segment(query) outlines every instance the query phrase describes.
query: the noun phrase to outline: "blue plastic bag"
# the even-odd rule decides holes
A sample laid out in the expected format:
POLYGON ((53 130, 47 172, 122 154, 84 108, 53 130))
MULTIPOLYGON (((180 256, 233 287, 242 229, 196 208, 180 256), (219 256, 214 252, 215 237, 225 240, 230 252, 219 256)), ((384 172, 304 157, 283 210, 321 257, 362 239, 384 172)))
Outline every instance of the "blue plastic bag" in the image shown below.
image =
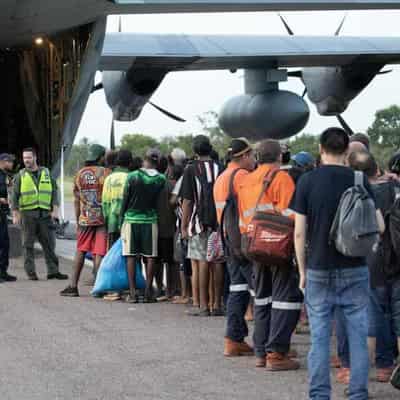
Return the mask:
MULTIPOLYGON (((108 252, 101 262, 97 275, 94 287, 91 292, 93 294, 98 294, 106 292, 116 292, 125 290, 129 288, 128 277, 126 266, 126 257, 122 256, 122 240, 119 238, 108 252)), ((141 289, 145 288, 145 280, 143 276, 140 263, 136 263, 136 289, 141 289)))

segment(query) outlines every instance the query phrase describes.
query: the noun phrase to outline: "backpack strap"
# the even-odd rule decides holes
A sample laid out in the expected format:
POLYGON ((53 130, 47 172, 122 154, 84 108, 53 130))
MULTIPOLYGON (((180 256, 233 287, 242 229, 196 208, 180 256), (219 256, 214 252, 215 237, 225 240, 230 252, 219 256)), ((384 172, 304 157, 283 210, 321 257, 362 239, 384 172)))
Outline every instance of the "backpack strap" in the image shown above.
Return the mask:
POLYGON ((277 174, 281 171, 279 168, 272 168, 265 176, 263 182, 262 188, 257 200, 254 210, 253 218, 258 209, 258 207, 264 192, 265 194, 272 183, 277 174))
MULTIPOLYGON (((243 168, 237 168, 232 172, 229 183, 229 190, 227 200, 226 199, 227 202, 234 197, 234 180, 237 174, 240 170, 246 170, 243 168)), ((226 214, 226 204, 223 210, 221 217, 221 221, 219 225, 219 229, 220 235, 222 241, 223 247, 225 250, 227 248, 227 244, 225 239, 224 222, 226 214)))
POLYGON ((364 187, 364 176, 363 172, 359 171, 355 171, 354 174, 354 186, 360 186, 364 187))
POLYGON ((234 194, 234 180, 237 174, 240 170, 246 170, 243 168, 237 168, 236 171, 235 169, 231 175, 229 183, 229 187, 228 198, 232 197, 234 194))

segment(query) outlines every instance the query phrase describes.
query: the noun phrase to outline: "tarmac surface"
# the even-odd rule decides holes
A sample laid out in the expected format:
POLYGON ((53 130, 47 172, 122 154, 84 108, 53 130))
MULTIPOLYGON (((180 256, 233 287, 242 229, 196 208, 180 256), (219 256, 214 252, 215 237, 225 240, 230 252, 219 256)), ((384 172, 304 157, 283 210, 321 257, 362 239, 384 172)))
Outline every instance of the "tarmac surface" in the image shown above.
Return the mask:
MULTIPOLYGON (((81 298, 62 298, 57 294, 65 285, 66 281, 47 281, 43 259, 39 256, 37 260, 38 282, 28 281, 23 271, 21 259, 12 260, 10 271, 19 277, 16 283, 0 283, 0 400, 109 400, 117 399, 164 400, 297 400, 307 399, 306 355, 308 348, 309 335, 294 336, 293 346, 299 353, 302 369, 295 372, 269 372, 254 367, 254 358, 248 357, 225 359, 222 355, 224 318, 189 317, 185 315, 185 307, 166 303, 130 305, 122 302, 111 303, 90 297, 88 286, 80 286, 81 298)), ((400 399, 399 393, 386 384, 378 384, 372 381, 370 389, 373 398, 385 400, 400 399)), ((344 399, 343 386, 334 383, 334 399, 344 399)), ((71 273, 71 262, 62 259, 61 272, 71 273)), ((84 279, 90 277, 90 270, 86 269, 84 279)))

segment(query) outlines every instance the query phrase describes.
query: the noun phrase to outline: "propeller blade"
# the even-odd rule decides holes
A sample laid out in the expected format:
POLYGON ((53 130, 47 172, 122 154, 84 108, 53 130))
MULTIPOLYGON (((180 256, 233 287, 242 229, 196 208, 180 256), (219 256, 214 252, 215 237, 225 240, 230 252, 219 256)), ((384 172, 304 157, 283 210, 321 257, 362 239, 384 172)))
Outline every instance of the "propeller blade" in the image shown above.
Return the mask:
POLYGON ((285 27, 285 28, 290 36, 293 36, 294 34, 294 32, 293 32, 284 18, 279 12, 278 15, 282 22, 285 27))
POLYGON ((91 92, 92 93, 98 90, 104 89, 103 88, 103 83, 101 82, 97 84, 92 87, 91 92))
POLYGON ((346 122, 340 114, 336 116, 339 122, 348 135, 351 136, 355 133, 354 132, 346 122))
POLYGON ((393 70, 386 70, 382 71, 378 72, 377 76, 378 75, 383 75, 393 72, 393 70))
POLYGON ((348 14, 346 13, 343 18, 340 24, 335 33, 335 36, 339 36, 342 29, 345 21, 347 17, 348 14))
POLYGON ((168 117, 176 121, 181 122, 186 122, 186 120, 168 111, 157 105, 152 102, 149 101, 148 104, 149 104, 162 113, 168 117))
POLYGON ((302 97, 303 99, 306 95, 308 91, 306 86, 303 92, 302 97))
POLYGON ((293 71, 288 71, 288 74, 287 72, 288 77, 292 77, 301 78, 303 77, 303 73, 302 70, 297 70, 293 71))
POLYGON ((115 136, 114 121, 114 117, 112 117, 111 125, 110 138, 110 149, 113 150, 115 149, 115 136))
POLYGON ((122 18, 123 17, 119 16, 118 27, 118 32, 121 33, 122 31, 122 18))

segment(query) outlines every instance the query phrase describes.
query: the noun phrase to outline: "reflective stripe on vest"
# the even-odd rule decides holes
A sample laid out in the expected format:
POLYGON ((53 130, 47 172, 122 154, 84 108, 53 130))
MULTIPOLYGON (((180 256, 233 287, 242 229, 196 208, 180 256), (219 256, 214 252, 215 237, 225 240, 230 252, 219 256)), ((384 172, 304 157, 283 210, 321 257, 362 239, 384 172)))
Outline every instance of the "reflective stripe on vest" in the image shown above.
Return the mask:
POLYGON ((36 185, 30 173, 25 170, 21 175, 21 181, 19 203, 19 207, 21 211, 25 211, 39 209, 51 210, 52 190, 52 185, 50 175, 48 169, 43 169, 40 174, 39 180, 38 187, 36 185))

